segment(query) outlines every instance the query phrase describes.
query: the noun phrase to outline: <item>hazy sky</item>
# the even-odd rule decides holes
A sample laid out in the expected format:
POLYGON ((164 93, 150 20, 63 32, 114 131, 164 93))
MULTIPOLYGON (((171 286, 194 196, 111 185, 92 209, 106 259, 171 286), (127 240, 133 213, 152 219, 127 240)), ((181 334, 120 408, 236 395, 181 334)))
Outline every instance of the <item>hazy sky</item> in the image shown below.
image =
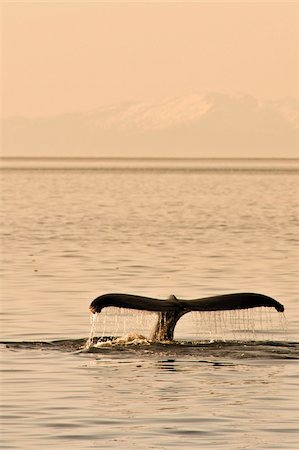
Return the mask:
POLYGON ((203 93, 218 92, 229 94, 244 92, 262 99, 276 99, 288 96, 298 97, 298 82, 296 85, 296 62, 298 58, 298 4, 291 2, 125 2, 11 2, 2 2, 2 57, 3 87, 2 115, 7 116, 15 115, 36 116, 88 110, 103 105, 134 99, 147 101, 197 92, 203 93))

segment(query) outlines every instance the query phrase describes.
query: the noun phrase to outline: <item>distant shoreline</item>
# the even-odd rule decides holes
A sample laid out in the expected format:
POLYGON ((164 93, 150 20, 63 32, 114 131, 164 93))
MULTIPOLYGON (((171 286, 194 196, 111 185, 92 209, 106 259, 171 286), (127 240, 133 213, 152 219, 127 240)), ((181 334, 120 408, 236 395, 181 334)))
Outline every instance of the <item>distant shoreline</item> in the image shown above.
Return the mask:
POLYGON ((164 157, 53 157, 12 157, 0 157, 0 170, 72 170, 109 171, 127 172, 131 171, 140 172, 164 172, 215 173, 224 172, 228 173, 247 172, 281 173, 283 171, 289 173, 299 173, 299 158, 226 158, 164 157))

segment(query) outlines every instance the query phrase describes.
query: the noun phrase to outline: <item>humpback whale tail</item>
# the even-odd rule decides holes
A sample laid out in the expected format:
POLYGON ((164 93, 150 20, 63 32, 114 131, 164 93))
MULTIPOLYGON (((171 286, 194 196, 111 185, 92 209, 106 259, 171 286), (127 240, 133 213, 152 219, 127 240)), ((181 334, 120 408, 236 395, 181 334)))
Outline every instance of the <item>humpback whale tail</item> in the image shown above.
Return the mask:
POLYGON ((272 298, 265 295, 254 293, 239 293, 227 294, 197 299, 185 300, 176 298, 173 294, 165 300, 135 295, 130 294, 113 293, 102 295, 93 300, 90 306, 91 313, 100 313, 104 307, 115 307, 157 312, 158 314, 158 320, 153 334, 152 339, 158 341, 169 340, 173 340, 174 330, 177 323, 180 318, 187 313, 193 311, 215 311, 236 310, 260 307, 273 307, 279 312, 284 312, 284 306, 280 303, 272 298))

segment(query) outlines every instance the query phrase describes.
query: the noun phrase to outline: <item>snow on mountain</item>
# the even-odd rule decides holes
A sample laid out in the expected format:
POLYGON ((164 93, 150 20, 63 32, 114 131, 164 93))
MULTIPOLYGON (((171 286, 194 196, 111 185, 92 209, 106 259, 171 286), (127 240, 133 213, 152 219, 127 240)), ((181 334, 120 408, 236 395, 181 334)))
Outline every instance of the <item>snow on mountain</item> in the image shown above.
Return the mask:
POLYGON ((3 154, 7 156, 26 155, 55 156, 187 156, 209 157, 237 156, 256 156, 297 157, 299 127, 298 100, 290 98, 274 101, 261 101, 249 95, 241 95, 232 96, 216 93, 205 95, 196 94, 185 96, 165 99, 155 102, 143 102, 133 101, 101 107, 86 113, 65 114, 53 117, 29 118, 15 117, 3 119, 3 154))
POLYGON ((89 114, 89 119, 93 126, 105 129, 115 127, 123 130, 136 128, 142 130, 150 130, 161 129, 175 126, 198 119, 209 110, 210 105, 204 97, 197 95, 192 95, 179 98, 167 98, 158 102, 127 102, 120 105, 114 105, 104 108, 97 109, 89 114))

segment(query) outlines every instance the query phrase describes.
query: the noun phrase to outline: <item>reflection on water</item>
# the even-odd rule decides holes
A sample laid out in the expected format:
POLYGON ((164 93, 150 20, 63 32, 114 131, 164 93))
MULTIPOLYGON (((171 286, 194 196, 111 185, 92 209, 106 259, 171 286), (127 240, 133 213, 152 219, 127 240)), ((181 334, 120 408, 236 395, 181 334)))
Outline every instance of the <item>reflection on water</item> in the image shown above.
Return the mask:
MULTIPOLYGON (((169 449, 177 448, 246 449, 297 449, 298 367, 299 314, 298 305, 298 221, 297 212, 298 190, 298 169, 285 166, 293 162, 253 162, 259 167, 250 167, 248 162, 229 163, 218 162, 212 167, 180 166, 181 162, 158 168, 110 169, 106 167, 84 170, 77 160, 75 170, 2 170, 1 175, 2 201, 0 205, 2 217, 1 313, 3 325, 1 341, 2 369, 3 436, 2 448, 32 450, 43 448, 60 449, 70 446, 74 448, 169 449), (90 352, 82 351, 90 328, 88 307, 92 299, 105 292, 122 292, 166 298, 172 293, 182 298, 194 298, 240 291, 252 291, 270 295, 285 305, 287 322, 287 337, 280 324, 275 322, 281 315, 272 315, 272 323, 263 331, 258 317, 248 317, 249 329, 254 328, 256 341, 241 341, 245 336, 231 335, 225 341, 209 342, 222 335, 223 330, 214 328, 216 322, 198 316, 187 315, 177 324, 176 345, 135 345, 92 348, 90 352), (234 165, 242 163, 245 171, 234 165)), ((110 336, 109 330, 122 336, 124 320, 104 325, 99 317, 96 337, 110 336)), ((138 332, 151 327, 149 315, 140 320, 138 332)), ((126 317, 128 332, 133 331, 126 317)))
POLYGON ((239 449, 274 448, 279 439, 279 448, 297 449, 298 440, 296 387, 298 383, 298 365, 281 360, 237 360, 224 357, 196 358, 188 355, 166 356, 142 352, 138 354, 125 351, 75 354, 34 350, 27 351, 18 349, 17 353, 7 349, 3 355, 8 371, 3 374, 4 382, 15 388, 5 392, 3 405, 4 423, 3 445, 8 444, 13 448, 35 449, 40 448, 63 448, 71 442, 74 448, 171 448, 224 448, 239 449))

